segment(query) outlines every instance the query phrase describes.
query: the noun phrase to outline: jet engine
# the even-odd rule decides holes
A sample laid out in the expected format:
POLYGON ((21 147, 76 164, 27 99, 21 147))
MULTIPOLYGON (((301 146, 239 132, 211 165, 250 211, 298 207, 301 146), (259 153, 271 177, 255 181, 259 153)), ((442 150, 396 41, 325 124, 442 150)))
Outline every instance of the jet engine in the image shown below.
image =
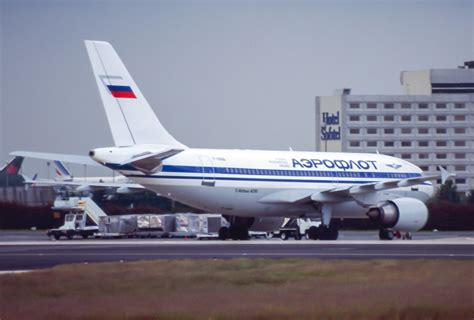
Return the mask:
POLYGON ((371 220, 378 221, 383 228, 392 228, 396 230, 408 232, 418 231, 424 227, 428 219, 428 210, 425 204, 420 200, 413 198, 399 198, 397 199, 389 200, 383 204, 372 208, 368 211, 367 215, 371 220))

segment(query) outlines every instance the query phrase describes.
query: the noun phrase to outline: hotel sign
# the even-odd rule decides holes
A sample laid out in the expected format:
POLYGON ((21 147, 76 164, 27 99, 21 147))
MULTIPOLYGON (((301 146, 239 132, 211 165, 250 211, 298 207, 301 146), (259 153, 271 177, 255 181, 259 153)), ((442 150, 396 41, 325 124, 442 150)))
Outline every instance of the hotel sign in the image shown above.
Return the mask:
POLYGON ((340 125, 340 115, 339 111, 335 113, 335 114, 327 112, 323 112, 322 115, 321 138, 321 140, 340 140, 341 138, 341 133, 340 135, 341 130, 340 125))

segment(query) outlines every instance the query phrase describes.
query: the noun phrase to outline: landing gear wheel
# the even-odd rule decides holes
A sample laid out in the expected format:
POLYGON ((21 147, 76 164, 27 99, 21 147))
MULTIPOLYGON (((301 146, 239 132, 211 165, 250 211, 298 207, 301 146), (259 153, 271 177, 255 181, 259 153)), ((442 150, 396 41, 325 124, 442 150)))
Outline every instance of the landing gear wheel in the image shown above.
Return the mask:
POLYGON ((318 235, 320 240, 337 240, 338 238, 339 232, 337 227, 332 225, 328 226, 320 225, 318 228, 318 235))
POLYGON ((250 238, 249 235, 248 228, 244 227, 246 226, 238 225, 231 225, 229 229, 229 233, 232 240, 247 240, 250 238))
POLYGON ((225 240, 229 238, 229 228, 224 226, 225 227, 221 227, 218 232, 218 238, 221 240, 225 240))
POLYGON ((338 238, 339 232, 337 228, 330 226, 328 232, 328 240, 337 240, 338 238))
POLYGON ((233 240, 239 240, 239 227, 236 225, 231 225, 229 229, 230 238, 233 240))
POLYGON ((321 224, 318 229, 319 239, 322 240, 329 240, 329 229, 328 227, 321 224))
POLYGON ((312 240, 317 240, 319 237, 319 231, 317 227, 315 226, 311 226, 307 231, 307 237, 312 240))
POLYGON ((380 229, 379 234, 380 241, 381 240, 393 240, 394 236, 393 230, 387 229, 380 229))
POLYGON ((288 234, 285 232, 281 232, 280 236, 281 240, 285 240, 284 241, 288 240, 288 234))
POLYGON ((242 226, 240 226, 239 239, 240 240, 249 240, 250 238, 248 229, 242 226))
POLYGON ((300 231, 297 231, 294 236, 294 239, 297 240, 301 240, 302 238, 300 233, 298 232, 300 231))

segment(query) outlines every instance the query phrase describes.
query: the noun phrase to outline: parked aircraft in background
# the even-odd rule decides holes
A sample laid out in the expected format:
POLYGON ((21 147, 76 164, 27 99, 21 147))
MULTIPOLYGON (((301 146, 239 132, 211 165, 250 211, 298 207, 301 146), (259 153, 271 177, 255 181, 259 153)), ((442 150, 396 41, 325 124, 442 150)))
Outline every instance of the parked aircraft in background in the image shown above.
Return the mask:
POLYGON ((19 156, 15 156, 15 157, 6 163, 0 170, 0 172, 5 173, 9 175, 19 174, 24 158, 24 157, 19 156))
POLYGON ((162 125, 111 45, 107 42, 86 41, 86 46, 114 140, 116 146, 91 150, 89 156, 99 163, 120 173, 147 188, 170 198, 208 212, 218 212, 224 214, 230 222, 230 228, 222 227, 219 233, 220 238, 247 239, 249 228, 261 217, 319 217, 323 223, 318 227, 311 227, 308 231, 308 236, 313 239, 330 240, 338 239, 338 231, 333 219, 348 218, 372 219, 380 224, 380 239, 391 239, 394 230, 408 232, 420 230, 427 222, 428 212, 425 202, 433 195, 434 187, 429 181, 440 178, 444 181, 451 175, 441 167, 441 175, 424 175, 420 168, 402 159, 378 154, 243 150, 201 149, 190 148, 175 139, 162 125))

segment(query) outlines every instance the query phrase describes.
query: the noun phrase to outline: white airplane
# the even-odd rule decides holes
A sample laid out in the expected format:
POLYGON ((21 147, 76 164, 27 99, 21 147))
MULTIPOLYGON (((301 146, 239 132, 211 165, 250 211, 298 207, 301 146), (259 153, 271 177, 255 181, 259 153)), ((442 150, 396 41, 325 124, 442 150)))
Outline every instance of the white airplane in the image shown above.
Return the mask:
POLYGON ((378 154, 276 151, 209 149, 190 148, 175 139, 162 125, 111 45, 107 42, 85 41, 86 46, 113 137, 116 146, 91 150, 89 156, 99 163, 120 173, 147 188, 175 200, 208 212, 219 212, 228 217, 230 228, 222 227, 219 233, 220 238, 247 239, 249 227, 263 217, 320 217, 322 222, 319 228, 313 227, 307 233, 311 239, 334 240, 338 238, 338 231, 333 219, 349 218, 372 219, 380 224, 380 239, 391 239, 394 231, 410 232, 419 230, 427 223, 428 211, 425 202, 434 194, 434 186, 428 181, 440 178, 444 181, 452 175, 441 167, 442 175, 425 176, 420 168, 404 160, 378 154))

